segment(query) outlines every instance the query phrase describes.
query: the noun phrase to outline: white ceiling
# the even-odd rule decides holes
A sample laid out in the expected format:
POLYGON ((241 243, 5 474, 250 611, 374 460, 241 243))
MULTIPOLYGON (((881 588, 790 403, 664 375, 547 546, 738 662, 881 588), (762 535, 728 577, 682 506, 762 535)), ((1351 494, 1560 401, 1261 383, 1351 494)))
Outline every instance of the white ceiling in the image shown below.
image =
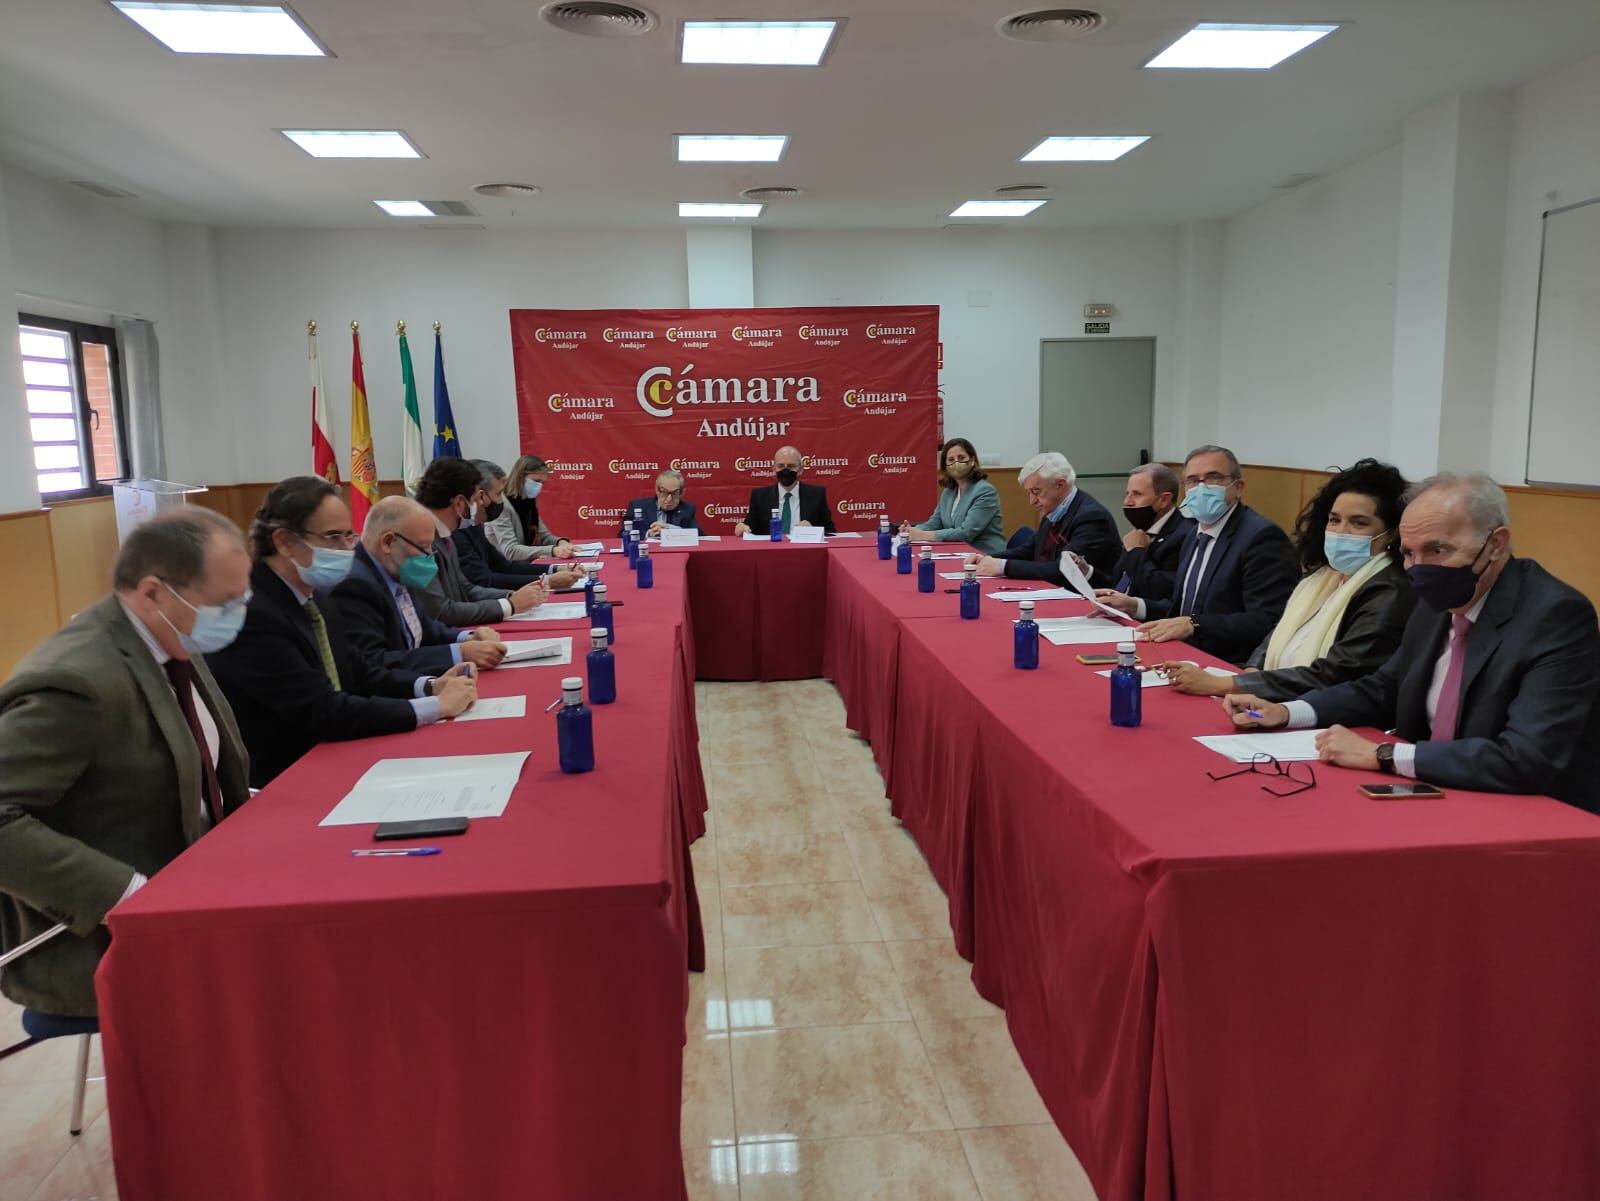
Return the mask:
POLYGON ((0 158, 54 179, 92 179, 138 193, 124 205, 150 215, 228 225, 341 228, 397 226, 371 199, 467 200, 482 215, 467 220, 499 228, 675 228, 677 200, 732 200, 743 186, 778 183, 805 186, 807 198, 770 205, 757 228, 935 228, 956 204, 1017 182, 1051 184, 1057 198, 1019 224, 1034 226, 1175 222, 1228 216, 1261 201, 1286 175, 1329 171, 1394 142, 1408 113, 1459 90, 1513 86, 1600 51, 1600 2, 1591 0, 1268 0, 1081 0, 1111 17, 1110 27, 1078 42, 1042 46, 1001 39, 994 23, 1033 6, 1017 0, 794 0, 670 0, 649 4, 663 19, 656 33, 627 41, 561 34, 538 20, 539 0, 300 0, 294 7, 336 58, 283 59, 183 56, 166 51, 102 0, 0 0, 0 158), (819 69, 680 66, 674 59, 678 21, 732 16, 847 18, 826 65, 819 69), (1272 72, 1149 72, 1139 65, 1199 20, 1352 22, 1272 72), (313 161, 274 131, 283 128, 403 128, 427 155, 424 161, 313 161), (774 166, 678 164, 673 159, 673 132, 787 133, 793 138, 785 161, 774 166), (1151 142, 1112 164, 1022 164, 1015 161, 1046 134, 1154 134, 1151 142), (535 182, 545 194, 517 202, 473 196, 474 183, 535 182))

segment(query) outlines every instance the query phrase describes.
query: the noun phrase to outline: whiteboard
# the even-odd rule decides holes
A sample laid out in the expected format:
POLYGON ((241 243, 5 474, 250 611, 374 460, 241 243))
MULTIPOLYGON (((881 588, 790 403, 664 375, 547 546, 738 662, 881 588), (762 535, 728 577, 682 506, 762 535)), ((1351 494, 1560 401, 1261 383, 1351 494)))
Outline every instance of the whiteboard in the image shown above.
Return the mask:
POLYGON ((1549 212, 1545 216, 1535 339, 1533 385, 1526 475, 1530 483, 1600 487, 1600 345, 1600 199, 1549 212))

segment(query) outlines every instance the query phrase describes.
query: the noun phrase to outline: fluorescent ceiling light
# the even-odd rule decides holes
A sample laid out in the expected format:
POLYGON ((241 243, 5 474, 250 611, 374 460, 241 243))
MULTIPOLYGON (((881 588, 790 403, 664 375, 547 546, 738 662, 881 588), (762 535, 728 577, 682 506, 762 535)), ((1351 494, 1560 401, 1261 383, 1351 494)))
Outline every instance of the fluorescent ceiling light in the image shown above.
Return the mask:
POLYGON ((735 20, 731 21, 684 21, 680 62, 687 64, 731 64, 817 66, 825 55, 838 24, 834 20, 788 21, 735 20))
POLYGON ((291 10, 281 5, 247 5, 157 2, 153 0, 110 0, 113 6, 173 51, 181 53, 286 56, 327 56, 325 51, 291 10))
POLYGON ((1025 216, 1047 202, 1043 200, 969 200, 948 215, 953 218, 970 217, 1016 217, 1025 216))
POLYGON ((677 157, 679 162, 754 162, 775 163, 781 160, 788 142, 787 135, 727 135, 681 134, 677 137, 677 157))
POLYGON ((1145 65, 1152 69, 1229 69, 1262 70, 1269 69, 1337 30, 1338 24, 1281 25, 1200 23, 1145 65))
POLYGON ((391 130, 280 130, 283 135, 312 157, 319 158, 400 158, 413 159, 422 157, 420 152, 403 132, 391 130))
POLYGON ((1045 139, 1021 158, 1023 162, 1097 161, 1114 161, 1149 140, 1149 136, 1053 136, 1045 139))
POLYGON ((754 218, 759 216, 765 205, 756 203, 680 202, 678 206, 678 215, 683 218, 754 218))
POLYGON ((435 215, 431 209, 422 202, 414 200, 376 200, 372 202, 389 215, 397 217, 427 217, 435 215))

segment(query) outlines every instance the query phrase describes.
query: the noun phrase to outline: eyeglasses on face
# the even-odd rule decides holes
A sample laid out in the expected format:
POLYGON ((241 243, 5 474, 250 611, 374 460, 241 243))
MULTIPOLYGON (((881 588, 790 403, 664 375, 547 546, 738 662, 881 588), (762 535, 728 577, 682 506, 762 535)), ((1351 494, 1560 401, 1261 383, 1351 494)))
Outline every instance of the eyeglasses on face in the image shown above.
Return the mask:
POLYGON ((1285 764, 1269 754, 1259 753, 1254 755, 1249 763, 1232 771, 1222 773, 1207 771, 1208 777, 1215 782, 1251 773, 1255 773, 1287 779, 1293 787, 1275 787, 1270 784, 1261 784, 1262 790, 1279 797, 1293 796, 1314 788, 1317 783, 1313 767, 1310 762, 1296 761, 1285 764))
POLYGON ((1211 472, 1202 477, 1196 476, 1186 476, 1183 481, 1184 487, 1189 490, 1202 485, 1222 486, 1233 482, 1234 477, 1223 473, 1211 472))
POLYGON ((672 499, 681 495, 683 489, 670 489, 658 487, 655 490, 658 497, 665 499, 672 499))
POLYGON ((301 531, 300 536, 311 544, 336 549, 348 549, 358 540, 359 535, 354 530, 331 530, 329 531, 301 531))

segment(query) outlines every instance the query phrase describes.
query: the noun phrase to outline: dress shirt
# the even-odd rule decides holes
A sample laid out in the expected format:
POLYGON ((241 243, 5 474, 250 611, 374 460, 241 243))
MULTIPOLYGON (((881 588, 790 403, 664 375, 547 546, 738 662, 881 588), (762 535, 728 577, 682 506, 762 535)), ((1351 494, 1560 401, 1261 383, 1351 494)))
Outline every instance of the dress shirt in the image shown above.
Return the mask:
MULTIPOLYGON (((1189 570, 1178 584, 1176 595, 1180 600, 1185 594, 1190 576, 1198 572, 1195 594, 1197 598, 1211 556, 1217 545, 1217 536, 1232 517, 1238 506, 1236 501, 1219 520, 1210 524, 1197 524, 1196 535, 1207 535, 1209 539, 1202 553, 1191 562, 1189 570)), ((1136 619, 1142 621, 1147 620, 1147 608, 1143 598, 1136 598, 1136 619)), ((1162 518, 1163 524, 1176 508, 1162 518)), ((1159 522, 1156 527, 1152 527, 1152 533, 1160 526, 1159 522)))
POLYGON ((791 528, 798 527, 802 520, 800 506, 799 480, 795 484, 787 488, 779 483, 777 498, 775 504, 779 514, 779 520, 781 524, 783 502, 786 496, 791 497, 790 507, 791 515, 791 528))
MULTIPOLYGON (((412 650, 421 645, 421 624, 418 618, 413 600, 406 586, 398 582, 384 570, 384 578, 410 635, 412 650)), ((464 629, 458 634, 457 645, 452 647, 452 663, 459 664, 462 660, 459 644, 470 639, 473 631, 464 629)), ((420 692, 423 684, 420 679, 416 685, 420 692)))
MULTIPOLYGON (((436 514, 435 521, 438 537, 443 547, 439 553, 453 556, 457 554, 452 538, 453 531, 449 530, 436 514)), ((514 614, 514 608, 508 598, 498 598, 498 602, 501 607, 503 620, 509 620, 514 614)))

